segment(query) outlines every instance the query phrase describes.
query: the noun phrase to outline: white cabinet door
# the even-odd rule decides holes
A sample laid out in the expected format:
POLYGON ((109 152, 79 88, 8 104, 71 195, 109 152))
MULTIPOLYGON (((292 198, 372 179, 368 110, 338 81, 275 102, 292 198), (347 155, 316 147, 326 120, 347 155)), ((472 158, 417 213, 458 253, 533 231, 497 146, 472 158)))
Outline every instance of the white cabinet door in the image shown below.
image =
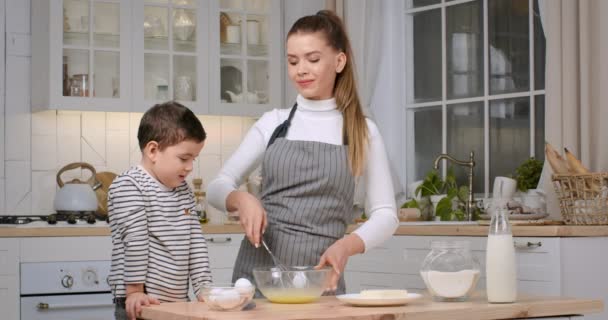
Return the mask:
POLYGON ((241 242, 244 238, 244 234, 210 234, 205 236, 207 243, 209 258, 214 283, 230 283, 231 281, 232 274, 241 242))
POLYGON ((253 0, 251 1, 210 1, 211 23, 209 42, 210 51, 210 73, 211 77, 209 102, 212 108, 212 113, 222 115, 253 116, 259 116, 264 112, 274 108, 282 108, 282 88, 283 84, 281 73, 284 61, 282 53, 285 40, 282 36, 282 1, 276 0, 253 0))
POLYGON ((19 305, 20 307, 19 288, 18 284, 19 282, 19 275, 14 275, 8 276, 0 275, 0 308, 2 315, 2 319, 11 320, 19 320, 19 305))
POLYGON ((210 81, 208 66, 210 46, 209 35, 210 18, 209 1, 203 0, 157 1, 133 0, 133 81, 134 95, 132 111, 143 112, 155 104, 171 100, 175 100, 191 109, 196 114, 209 114, 209 85, 210 81))
POLYGON ((19 275, 19 239, 7 238, 0 238, 0 276, 15 275, 19 275))
MULTIPOLYGON (((362 287, 360 278, 372 283, 375 278, 381 283, 384 277, 391 275, 399 279, 404 279, 404 289, 425 289, 424 284, 419 273, 423 262, 426 256, 430 251, 431 242, 435 240, 466 240, 470 241, 472 253, 480 265, 481 276, 477 289, 485 290, 485 275, 486 237, 423 236, 394 236, 381 246, 361 255, 355 256, 350 259, 346 269, 347 273, 353 273, 346 278, 353 283, 346 282, 349 289, 362 287), (403 274, 406 278, 400 278, 403 274), (392 261, 386 264, 385 261, 392 261)), ((560 295, 560 238, 539 238, 517 237, 514 239, 518 268, 518 286, 520 292, 531 294, 560 295)))
POLYGON ((518 291, 524 293, 542 295, 561 295, 561 265, 560 238, 539 238, 515 237, 514 242, 516 250, 517 271, 518 285, 518 291))
POLYGON ((0 241, 0 308, 2 314, 1 318, 9 320, 19 320, 19 239, 3 238, 0 241))
POLYGON ((131 9, 129 1, 68 0, 32 0, 32 110, 57 109, 92 111, 128 111, 130 103, 131 81, 130 35, 131 29, 131 9))

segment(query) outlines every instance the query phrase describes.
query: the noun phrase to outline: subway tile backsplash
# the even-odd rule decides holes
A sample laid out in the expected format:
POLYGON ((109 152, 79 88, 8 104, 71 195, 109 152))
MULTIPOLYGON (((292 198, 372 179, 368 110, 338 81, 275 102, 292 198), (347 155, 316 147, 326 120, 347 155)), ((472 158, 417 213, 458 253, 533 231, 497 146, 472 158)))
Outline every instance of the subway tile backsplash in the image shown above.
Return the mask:
MULTIPOLYGON (((25 149, 31 144, 31 161, 26 161, 29 150, 24 150, 23 146, 8 147, 20 160, 5 159, 6 175, 4 181, 0 181, 0 208, 4 208, 3 214, 28 214, 35 215, 52 213, 54 196, 58 187, 55 180, 59 169, 69 163, 76 162, 86 162, 91 164, 99 171, 123 172, 131 166, 139 163, 141 156, 137 140, 137 130, 142 113, 135 113, 59 111, 51 110, 21 115, 23 122, 31 122, 31 132, 24 137, 23 128, 12 129, 7 126, 7 145, 11 145, 10 139, 21 133, 15 143, 25 144, 25 149)), ((204 181, 204 187, 216 175, 222 164, 232 153, 255 121, 254 118, 213 116, 199 116, 208 135, 205 146, 189 179, 200 176, 204 181)), ((88 178, 88 172, 73 170, 62 175, 63 180, 88 178)), ((220 215, 212 210, 211 215, 220 215)), ((7 124, 10 118, 7 114, 7 124)))

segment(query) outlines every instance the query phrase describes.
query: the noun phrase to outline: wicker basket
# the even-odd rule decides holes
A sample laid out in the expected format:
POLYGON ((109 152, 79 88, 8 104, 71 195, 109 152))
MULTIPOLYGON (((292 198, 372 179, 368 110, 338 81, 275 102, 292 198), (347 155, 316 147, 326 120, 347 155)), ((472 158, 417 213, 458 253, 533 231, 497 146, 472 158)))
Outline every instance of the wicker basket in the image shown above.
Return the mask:
POLYGON ((571 175, 552 175, 553 184, 560 204, 561 212, 564 222, 571 225, 608 225, 608 172, 598 173, 571 175))

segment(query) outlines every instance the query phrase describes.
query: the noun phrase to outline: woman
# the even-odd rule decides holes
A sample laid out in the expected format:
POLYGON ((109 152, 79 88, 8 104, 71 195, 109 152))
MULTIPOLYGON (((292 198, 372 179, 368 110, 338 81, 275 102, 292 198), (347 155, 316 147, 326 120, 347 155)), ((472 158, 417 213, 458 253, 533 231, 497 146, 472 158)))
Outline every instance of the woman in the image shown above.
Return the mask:
POLYGON ((247 239, 242 242, 233 273, 233 281, 241 277, 253 280, 252 268, 273 265, 269 254, 259 247, 262 237, 275 255, 286 265, 331 266, 333 271, 327 292, 344 293, 345 289, 342 274, 349 257, 364 252, 381 243, 392 235, 398 224, 393 189, 383 142, 376 125, 364 117, 356 89, 350 44, 340 19, 330 11, 321 11, 314 15, 300 18, 292 27, 287 36, 287 50, 288 74, 299 94, 292 109, 278 109, 265 113, 245 136, 242 143, 208 187, 208 198, 211 204, 223 210, 238 211, 247 239), (346 226, 353 221, 353 197, 356 177, 366 175, 366 204, 369 220, 352 233, 345 236, 346 226), (251 194, 236 189, 260 163, 262 168, 261 202, 251 194))

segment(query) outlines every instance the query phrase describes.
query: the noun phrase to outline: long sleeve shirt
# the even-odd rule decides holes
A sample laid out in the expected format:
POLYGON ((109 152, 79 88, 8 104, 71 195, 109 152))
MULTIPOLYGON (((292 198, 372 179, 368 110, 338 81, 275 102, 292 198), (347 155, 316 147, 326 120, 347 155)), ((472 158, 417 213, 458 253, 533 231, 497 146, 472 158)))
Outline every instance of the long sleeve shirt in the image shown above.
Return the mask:
MULTIPOLYGON (((367 149, 364 174, 364 179, 366 194, 365 209, 369 219, 354 231, 363 241, 367 250, 380 244, 390 237, 396 229, 399 221, 397 217, 392 181, 387 157, 383 141, 379 131, 374 122, 367 118, 367 124, 369 131, 369 144, 367 149)), ((210 204, 221 210, 226 210, 226 198, 233 191, 260 165, 269 140, 276 127, 288 118, 290 109, 275 109, 264 114, 253 126, 246 135, 238 148, 226 162, 216 178, 209 185, 207 189, 208 200, 210 204)), ((341 112, 337 109, 335 99, 321 100, 308 100, 299 95, 297 99, 298 106, 285 139, 294 140, 315 141, 339 145, 342 144, 342 130, 343 118, 341 112)))
POLYGON ((138 284, 143 283, 147 294, 164 302, 188 300, 188 285, 190 280, 197 296, 203 285, 211 282, 207 246, 197 217, 189 213, 194 212, 195 204, 193 195, 186 181, 176 188, 170 189, 163 185, 140 166, 136 166, 117 177, 110 187, 108 195, 108 207, 113 247, 112 254, 112 264, 109 282, 115 297, 126 297, 126 284, 138 284))

